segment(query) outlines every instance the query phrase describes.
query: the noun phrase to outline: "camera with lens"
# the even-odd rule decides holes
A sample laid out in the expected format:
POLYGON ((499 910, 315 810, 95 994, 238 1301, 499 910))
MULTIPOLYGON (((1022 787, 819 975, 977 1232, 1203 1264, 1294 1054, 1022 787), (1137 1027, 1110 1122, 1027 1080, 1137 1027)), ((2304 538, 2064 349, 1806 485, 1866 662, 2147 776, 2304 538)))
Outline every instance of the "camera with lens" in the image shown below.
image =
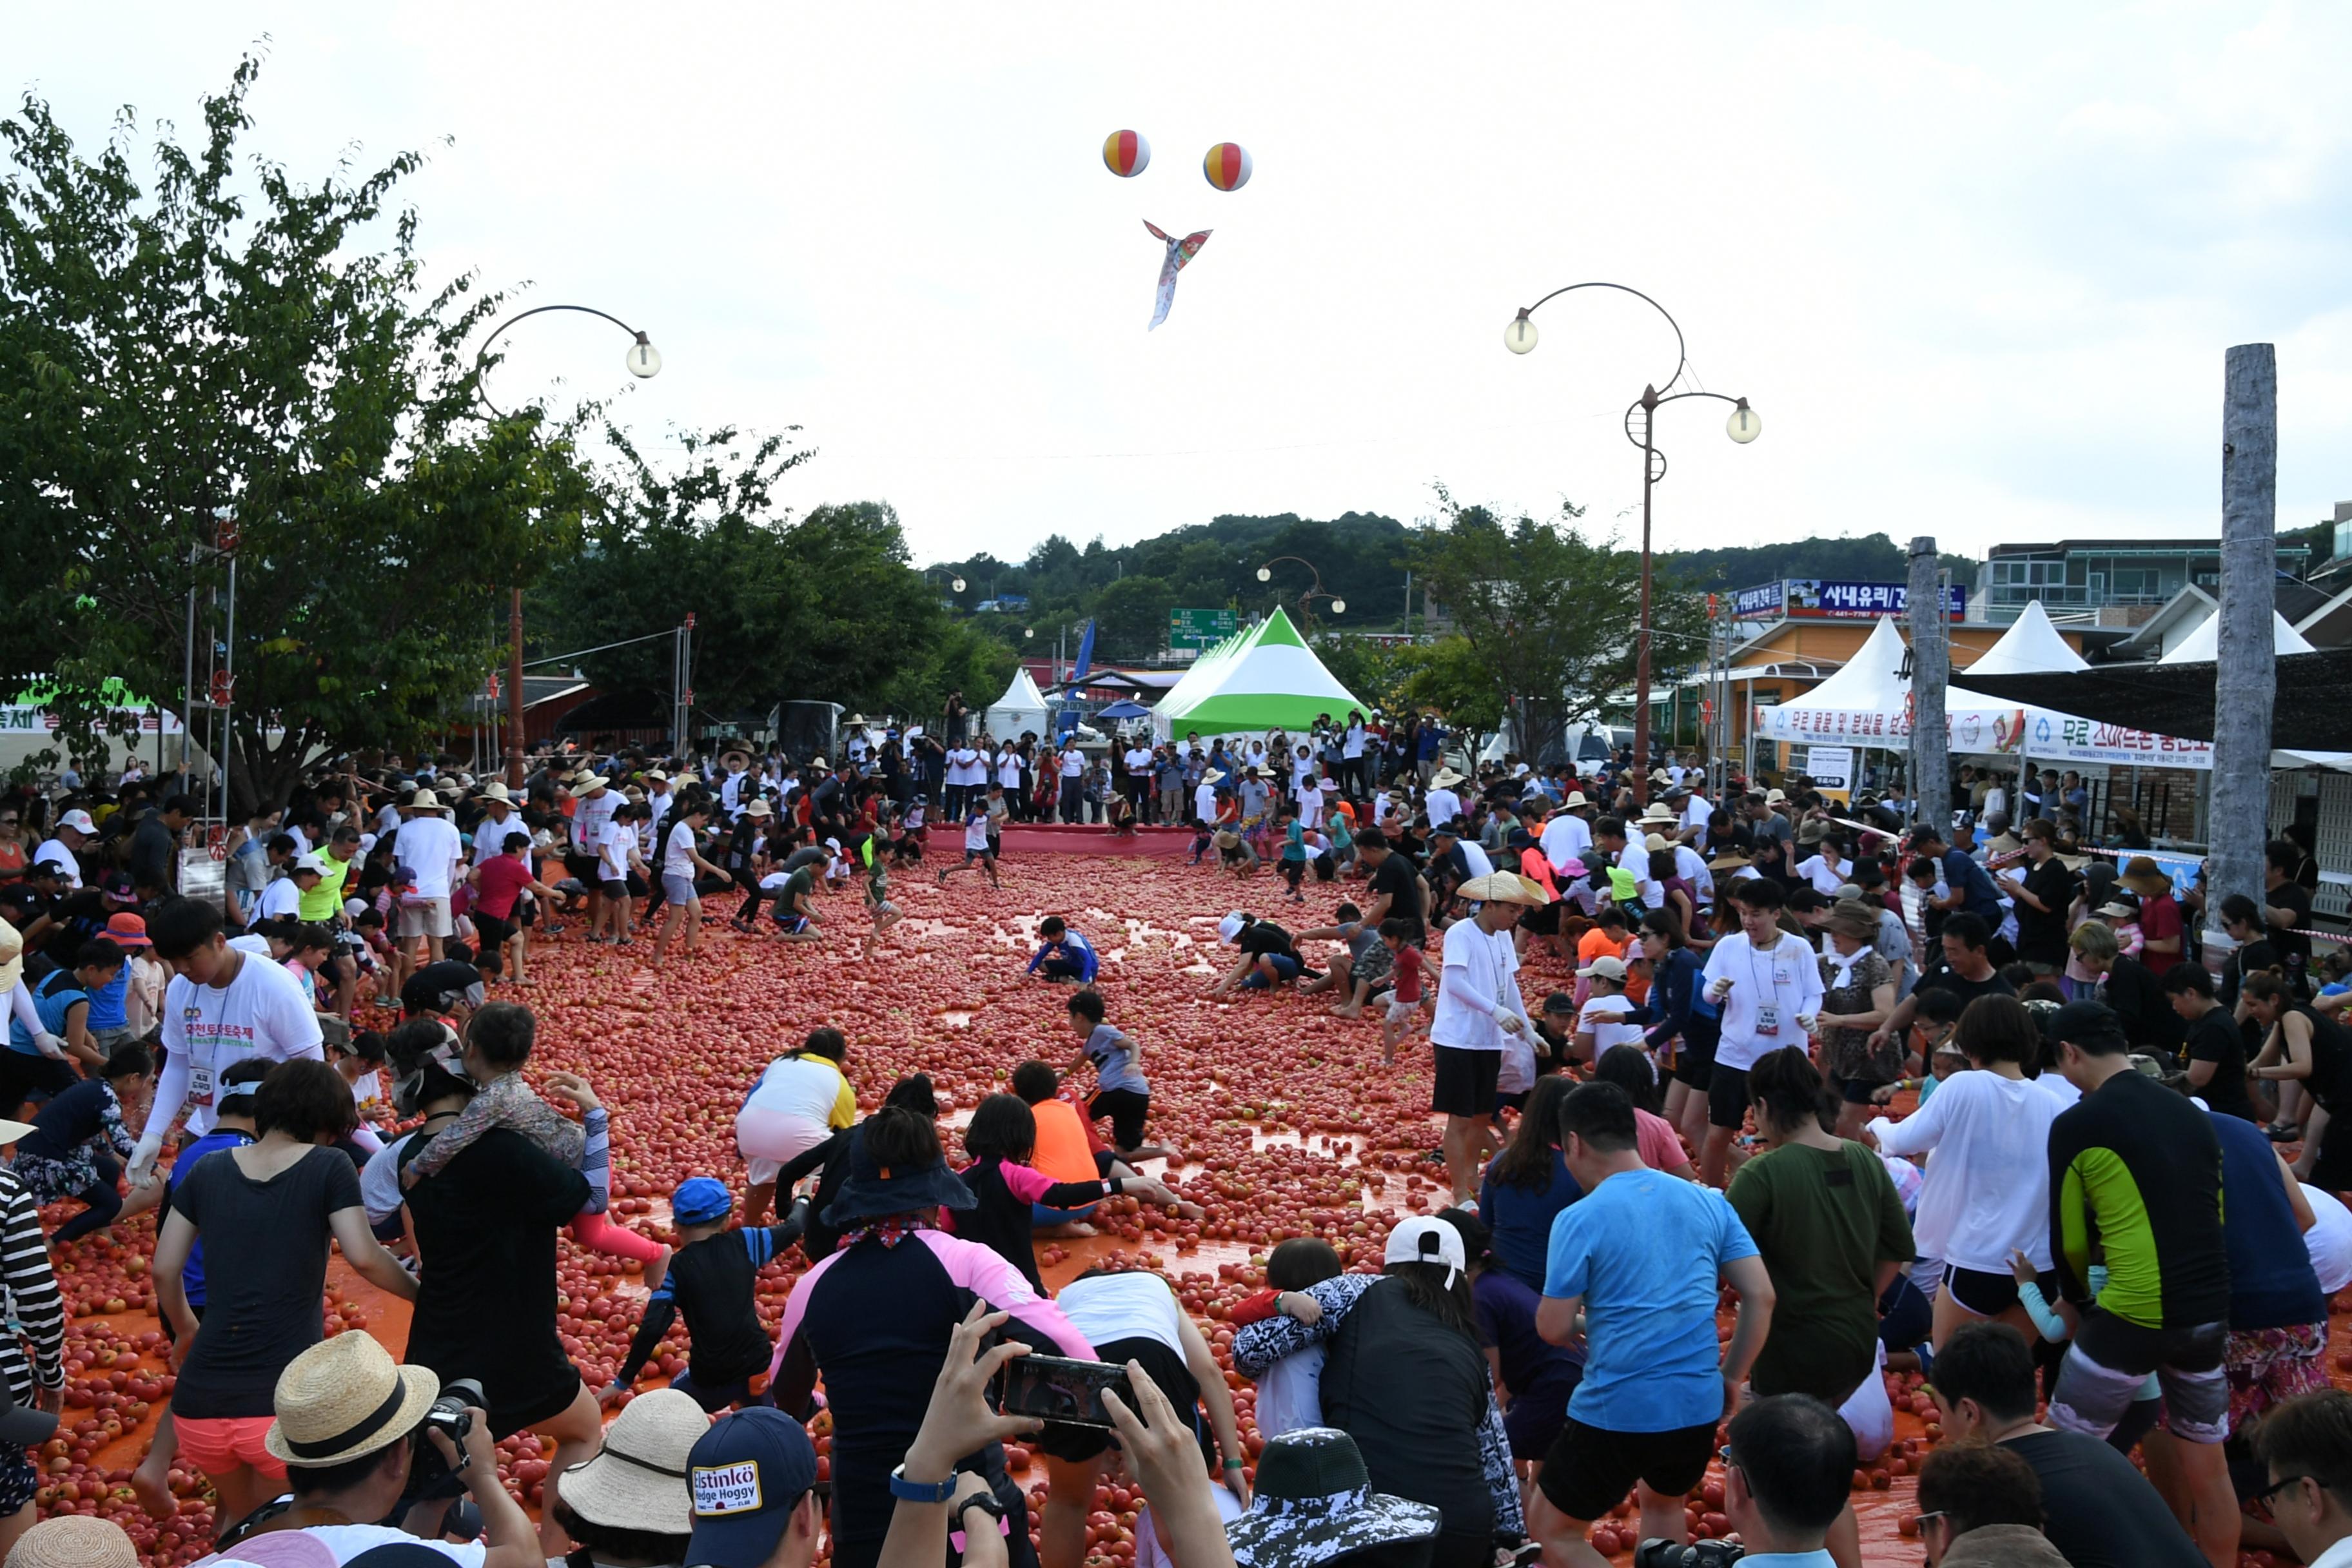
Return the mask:
POLYGON ((1665 1538, 1647 1538, 1641 1542, 1633 1557, 1634 1568, 1728 1568, 1745 1556, 1745 1547, 1736 1542, 1716 1540, 1702 1540, 1686 1545, 1665 1538))
POLYGON ((458 1379, 448 1383, 425 1415, 425 1428, 441 1430, 460 1451, 472 1427, 472 1418, 468 1407, 486 1408, 486 1395, 478 1380, 458 1379))
POLYGON ((437 1430, 458 1450, 460 1466, 464 1463, 464 1444, 472 1428, 473 1418, 467 1407, 487 1408, 486 1395, 478 1380, 458 1379, 446 1384, 412 1436, 413 1452, 410 1480, 403 1503, 454 1499, 465 1493, 464 1480, 431 1443, 427 1435, 437 1430))

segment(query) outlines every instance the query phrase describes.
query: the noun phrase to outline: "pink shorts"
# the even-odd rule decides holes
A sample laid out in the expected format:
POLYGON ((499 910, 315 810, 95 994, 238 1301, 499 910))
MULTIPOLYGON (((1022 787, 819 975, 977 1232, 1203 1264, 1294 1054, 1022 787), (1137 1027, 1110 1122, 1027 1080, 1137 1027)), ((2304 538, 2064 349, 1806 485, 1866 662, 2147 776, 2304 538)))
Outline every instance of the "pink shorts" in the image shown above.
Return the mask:
POLYGON ((174 1431, 182 1461, 209 1476, 225 1475, 246 1464, 265 1475, 282 1479, 287 1474, 285 1462, 268 1452, 263 1440, 273 1421, 269 1416, 247 1417, 174 1418, 174 1431))

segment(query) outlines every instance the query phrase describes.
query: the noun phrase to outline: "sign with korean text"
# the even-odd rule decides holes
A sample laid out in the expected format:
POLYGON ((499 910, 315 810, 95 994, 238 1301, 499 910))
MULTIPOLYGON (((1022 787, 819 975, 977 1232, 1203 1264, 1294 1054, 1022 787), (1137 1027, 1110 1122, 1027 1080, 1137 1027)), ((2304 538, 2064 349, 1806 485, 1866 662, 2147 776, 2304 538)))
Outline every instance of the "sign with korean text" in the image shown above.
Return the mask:
POLYGON ((1234 635, 1238 626, 1236 612, 1230 608, 1175 608, 1171 613, 1170 647, 1210 647, 1234 635))
MULTIPOLYGON (((1801 619, 1864 618, 1907 614, 1907 585, 1902 583, 1815 579, 1791 579, 1742 590, 1734 596, 1734 616, 1741 619, 1796 618, 1801 619)), ((1955 584, 1949 589, 1948 616, 1954 620, 1965 619, 1967 587, 1955 584)))

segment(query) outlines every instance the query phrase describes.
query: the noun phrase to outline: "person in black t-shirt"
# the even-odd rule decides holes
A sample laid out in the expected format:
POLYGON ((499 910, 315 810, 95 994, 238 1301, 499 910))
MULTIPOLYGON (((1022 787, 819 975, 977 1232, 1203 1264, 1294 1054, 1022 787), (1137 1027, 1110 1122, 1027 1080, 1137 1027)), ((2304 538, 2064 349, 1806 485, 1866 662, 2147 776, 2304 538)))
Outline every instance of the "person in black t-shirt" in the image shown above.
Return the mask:
POLYGON ((2271 943, 2285 968, 2287 979, 2299 999, 2311 995, 2308 970, 2311 957, 2311 938, 2305 932, 2311 925, 2312 901, 2311 892, 2298 883, 2296 874, 2306 857, 2292 840, 2279 839, 2265 846, 2265 871, 2264 918, 2271 943))
POLYGON ((2025 1459, 2042 1482, 2045 1534, 2073 1568, 2207 1568, 2207 1560, 2152 1486, 2124 1455, 2096 1438, 2053 1428, 2035 1420, 2035 1375, 2032 1351, 2015 1328, 1991 1321, 1959 1326, 1936 1358, 1931 1389, 1947 1438, 1979 1441, 2009 1449, 2025 1459))
POLYGON ((1411 943, 1417 946, 1425 942, 1424 900, 1421 879, 1410 858, 1393 848, 1386 834, 1377 828, 1369 828, 1357 835, 1356 845, 1359 860, 1371 870, 1370 879, 1363 903, 1366 923, 1375 929, 1384 921, 1391 918, 1406 920, 1412 927, 1411 943))
POLYGON ((1924 970, 1911 994, 1899 1003, 1886 1023, 1872 1034, 1874 1047, 1888 1039, 1903 1039, 1916 1015, 1920 997, 1931 991, 1944 990, 1958 998, 1962 1008, 1983 994, 2016 995, 2016 988, 1993 967, 1988 949, 1990 934, 1983 921, 1964 910, 1946 915, 1940 938, 1942 955, 1924 970))
POLYGON ((2043 975, 2055 974, 2063 966, 2066 954, 2067 918, 2074 895, 2074 875, 2055 854, 2055 825, 2040 818, 2027 822, 2024 828, 2026 864, 2020 874, 2003 873, 1998 879, 2012 900, 2019 929, 2018 957, 2043 975))
POLYGON ((782 1225, 728 1229, 733 1198, 724 1184, 713 1178, 697 1176, 679 1184, 670 1203, 678 1243, 660 1286, 653 1291, 614 1379, 598 1396, 608 1409, 629 1389, 677 1317, 683 1314, 690 1339, 688 1367, 672 1378, 668 1386, 691 1396, 710 1414, 731 1406, 772 1405, 766 1371, 773 1346, 757 1313, 756 1288, 759 1271, 800 1238, 809 1200, 801 1199, 782 1225))
POLYGON ((2247 1053, 2240 1025, 2215 997, 2212 981, 2200 964, 2178 964, 2167 973, 2161 984, 2170 1005, 2187 1026, 2185 1054, 2189 1091, 2203 1099, 2213 1111, 2259 1122, 2263 1119, 2247 1089, 2247 1053))
POLYGON ((1212 988, 1211 995, 1225 995, 1238 988, 1267 988, 1294 982, 1307 972, 1287 930, 1237 910, 1224 918, 1218 928, 1221 941, 1236 948, 1240 956, 1234 967, 1212 988))

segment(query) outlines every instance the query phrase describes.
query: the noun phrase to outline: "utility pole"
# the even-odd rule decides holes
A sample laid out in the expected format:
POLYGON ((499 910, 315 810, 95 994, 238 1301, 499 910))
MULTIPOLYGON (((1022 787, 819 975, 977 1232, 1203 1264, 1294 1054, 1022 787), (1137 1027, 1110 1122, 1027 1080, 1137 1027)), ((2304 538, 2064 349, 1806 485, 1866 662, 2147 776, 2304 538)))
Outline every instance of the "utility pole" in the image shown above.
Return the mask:
POLYGON ((1931 536, 1916 536, 1909 543, 1907 607, 1912 637, 1912 751, 1915 776, 1909 781, 1916 819, 1949 832, 1950 769, 1946 700, 1949 672, 1948 601, 1942 588, 1936 540, 1931 536))
POLYGON ((523 591, 519 585, 511 590, 509 626, 510 644, 508 701, 509 754, 506 781, 510 791, 521 792, 525 777, 525 752, 523 671, 523 591))
POLYGON ((2228 950, 2219 911, 2227 896, 2239 892, 2262 902, 2275 685, 2274 614, 2276 436, 2276 368, 2273 344, 2232 345, 2226 353, 2220 601, 2216 680, 2216 721, 2208 831, 2209 890, 2207 903, 2209 952, 2217 935, 2228 950))

